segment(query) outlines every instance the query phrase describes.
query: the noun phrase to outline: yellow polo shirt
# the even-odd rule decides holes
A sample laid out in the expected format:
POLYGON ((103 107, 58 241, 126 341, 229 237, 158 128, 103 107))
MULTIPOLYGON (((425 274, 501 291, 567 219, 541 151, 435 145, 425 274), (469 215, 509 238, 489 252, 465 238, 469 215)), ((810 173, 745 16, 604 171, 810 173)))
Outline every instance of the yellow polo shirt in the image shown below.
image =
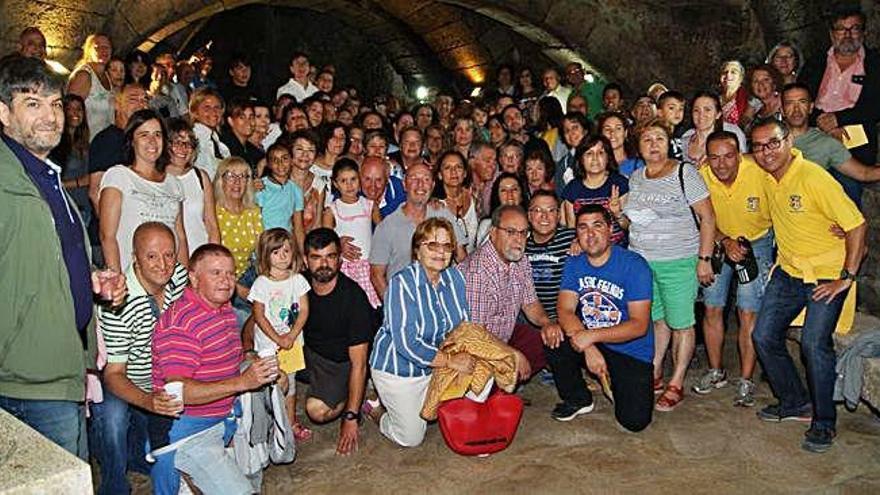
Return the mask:
POLYGON ((717 229, 725 235, 735 239, 741 236, 753 241, 766 235, 772 225, 764 182, 767 175, 751 157, 742 155, 735 181, 729 186, 720 181, 711 170, 710 166, 701 167, 700 172, 708 188, 716 219, 717 229))
POLYGON ((792 149, 794 159, 781 181, 777 182, 770 174, 765 174, 765 188, 778 247, 779 263, 782 269, 792 276, 812 283, 817 279, 838 279, 844 265, 846 253, 845 241, 833 235, 829 230, 832 224, 837 224, 845 231, 850 231, 865 222, 864 217, 836 180, 820 166, 803 158, 800 150, 792 149))

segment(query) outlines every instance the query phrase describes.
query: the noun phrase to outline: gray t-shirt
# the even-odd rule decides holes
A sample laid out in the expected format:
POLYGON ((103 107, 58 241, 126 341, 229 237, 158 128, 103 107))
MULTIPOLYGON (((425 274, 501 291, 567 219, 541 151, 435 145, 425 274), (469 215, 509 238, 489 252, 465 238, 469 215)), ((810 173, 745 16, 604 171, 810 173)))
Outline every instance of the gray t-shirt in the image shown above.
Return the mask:
POLYGON ((629 239, 630 249, 641 255, 649 261, 661 261, 681 259, 697 255, 699 248, 699 233, 688 206, 710 196, 707 187, 703 179, 695 168, 688 164, 683 164, 684 196, 679 181, 677 168, 663 178, 649 179, 645 176, 645 168, 637 169, 630 178, 630 187, 623 213, 631 220, 629 239))
POLYGON ((793 146, 801 151, 804 158, 817 164, 827 170, 832 167, 837 168, 852 157, 847 148, 838 140, 816 128, 809 128, 805 133, 794 139, 793 146))
MULTIPOLYGON (((411 263, 411 241, 417 225, 403 212, 403 204, 398 209, 383 219, 376 228, 373 234, 369 262, 374 265, 387 265, 386 278, 389 279, 400 270, 411 263)), ((435 208, 428 206, 425 219, 437 217, 446 219, 452 224, 456 237, 460 245, 466 237, 455 217, 445 207, 435 208)))

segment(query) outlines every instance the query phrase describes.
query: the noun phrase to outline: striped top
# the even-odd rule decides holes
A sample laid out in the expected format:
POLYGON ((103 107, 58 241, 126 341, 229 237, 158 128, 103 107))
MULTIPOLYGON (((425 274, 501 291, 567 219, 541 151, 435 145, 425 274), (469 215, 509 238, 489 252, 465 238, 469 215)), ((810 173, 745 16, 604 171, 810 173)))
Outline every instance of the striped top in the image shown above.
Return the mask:
POLYGON ((112 308, 102 305, 98 308, 98 317, 107 352, 107 362, 126 364, 126 377, 139 388, 147 392, 152 390, 151 372, 152 368, 152 333, 158 317, 156 309, 163 312, 182 295, 188 281, 187 269, 177 262, 170 280, 164 287, 163 306, 157 309, 152 297, 142 286, 135 273, 133 265, 125 273, 128 294, 124 302, 120 307, 112 308))
POLYGON ((576 236, 574 229, 557 227, 556 231, 551 239, 545 243, 539 244, 530 236, 527 241, 525 252, 531 266, 535 289, 537 296, 549 318, 553 320, 557 320, 557 312, 556 308, 563 267, 568 256, 572 243, 576 236))
POLYGON ((469 312, 465 291, 465 282, 462 274, 456 267, 450 267, 440 273, 440 280, 436 287, 429 280, 426 272, 420 263, 415 262, 402 269, 389 280, 384 307, 384 323, 377 333, 370 361, 371 368, 402 377, 417 377, 430 375, 432 371, 430 365, 447 334, 463 321, 468 319, 469 312))
MULTIPOLYGON (((183 377, 202 382, 218 382, 239 376, 239 366, 242 360, 242 352, 239 329, 234 311, 229 303, 214 309, 199 294, 187 286, 181 298, 162 314, 155 328, 153 339, 153 370, 152 379, 154 388, 163 388, 167 377, 183 377)), ((184 415, 200 417, 225 417, 230 411, 236 395, 232 395, 203 405, 186 405, 184 415)))

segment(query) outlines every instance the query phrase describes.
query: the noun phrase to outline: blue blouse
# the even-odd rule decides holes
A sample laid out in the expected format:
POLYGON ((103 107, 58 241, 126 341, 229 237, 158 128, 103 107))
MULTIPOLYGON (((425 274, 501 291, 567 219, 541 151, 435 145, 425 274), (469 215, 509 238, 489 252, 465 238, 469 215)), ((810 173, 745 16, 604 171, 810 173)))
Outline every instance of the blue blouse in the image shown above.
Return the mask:
POLYGON ((390 279, 384 303, 384 323, 376 335, 370 361, 371 368, 402 377, 417 377, 430 375, 432 371, 430 365, 447 334, 458 325, 469 318, 469 309, 465 293, 465 280, 458 268, 450 267, 441 272, 438 286, 432 285, 425 270, 420 263, 414 262, 398 272, 390 279))

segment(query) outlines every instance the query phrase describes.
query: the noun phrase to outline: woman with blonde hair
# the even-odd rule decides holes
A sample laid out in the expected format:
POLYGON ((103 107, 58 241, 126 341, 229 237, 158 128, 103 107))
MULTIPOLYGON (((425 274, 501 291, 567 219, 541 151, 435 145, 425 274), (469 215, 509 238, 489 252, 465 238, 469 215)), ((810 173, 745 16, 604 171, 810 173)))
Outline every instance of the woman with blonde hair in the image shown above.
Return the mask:
POLYGON ((105 69, 111 58, 112 52, 112 45, 109 37, 103 34, 97 33, 88 36, 82 47, 82 57, 77 63, 71 74, 68 84, 68 92, 80 96, 85 101, 87 122, 92 138, 106 128, 113 124, 115 116, 114 107, 113 85, 105 69))
POLYGON ((248 267, 256 246, 259 234, 263 231, 262 215, 259 208, 255 203, 252 176, 250 167, 244 159, 234 156, 220 160, 214 182, 215 205, 221 244, 232 252, 235 265, 236 278, 241 277, 248 267))

